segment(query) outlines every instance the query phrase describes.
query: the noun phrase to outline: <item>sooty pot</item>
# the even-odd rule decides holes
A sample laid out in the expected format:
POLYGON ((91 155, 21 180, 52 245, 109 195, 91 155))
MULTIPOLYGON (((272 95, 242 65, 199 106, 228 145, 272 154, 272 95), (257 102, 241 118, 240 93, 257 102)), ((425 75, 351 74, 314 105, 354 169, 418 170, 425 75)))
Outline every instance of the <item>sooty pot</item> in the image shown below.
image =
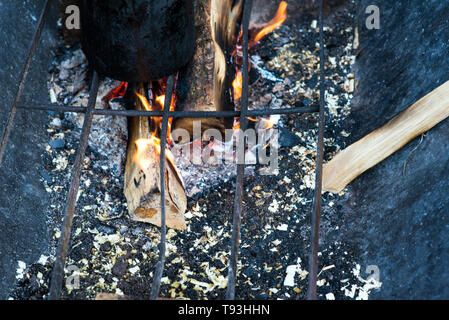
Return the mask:
POLYGON ((192 0, 81 0, 82 41, 83 50, 94 69, 101 75, 122 81, 133 82, 154 80, 169 76, 188 63, 194 52, 195 41, 194 16, 192 0))

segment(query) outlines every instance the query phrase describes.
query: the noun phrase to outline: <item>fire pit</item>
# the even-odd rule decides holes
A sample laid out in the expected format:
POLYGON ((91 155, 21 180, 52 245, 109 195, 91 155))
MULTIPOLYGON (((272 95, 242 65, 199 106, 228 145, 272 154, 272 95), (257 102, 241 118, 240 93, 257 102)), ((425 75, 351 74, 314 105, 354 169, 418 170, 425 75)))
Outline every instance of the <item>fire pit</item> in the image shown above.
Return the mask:
MULTIPOLYGON (((176 110, 175 105, 179 99, 189 101, 189 93, 183 96, 181 91, 179 97, 176 95, 175 82, 183 81, 171 76, 168 81, 151 81, 148 92, 148 85, 122 84, 108 80, 100 83, 97 74, 93 75, 92 85, 89 93, 83 88, 87 88, 82 84, 88 75, 83 69, 88 64, 81 51, 74 48, 66 51, 60 59, 56 60, 55 68, 56 72, 50 81, 50 94, 53 100, 73 105, 68 108, 51 106, 51 109, 63 111, 81 111, 86 114, 82 122, 75 113, 63 119, 57 117, 52 120, 50 131, 53 137, 50 146, 51 164, 55 166, 52 172, 63 172, 68 168, 66 156, 75 151, 71 148, 72 142, 71 133, 64 129, 64 120, 70 121, 76 126, 84 122, 81 134, 82 140, 75 162, 75 168, 72 172, 74 182, 70 187, 66 209, 65 226, 71 228, 74 211, 75 190, 79 182, 82 190, 87 187, 86 191, 79 194, 80 204, 89 199, 93 200, 92 196, 97 198, 100 206, 82 205, 81 211, 93 216, 95 226, 79 228, 75 226, 73 243, 77 241, 76 236, 88 237, 77 245, 72 245, 69 258, 79 250, 86 250, 99 254, 103 253, 113 253, 106 265, 113 279, 107 280, 114 282, 123 276, 130 266, 130 260, 134 266, 129 269, 132 274, 139 274, 146 271, 141 269, 141 260, 154 259, 157 251, 152 250, 159 247, 158 242, 162 244, 160 250, 159 263, 156 267, 156 273, 161 272, 165 255, 166 240, 169 254, 177 253, 181 244, 172 244, 172 240, 184 242, 182 238, 176 237, 177 233, 170 229, 165 240, 165 223, 169 221, 162 220, 162 235, 159 239, 157 229, 149 229, 147 225, 144 232, 140 227, 135 230, 130 226, 121 225, 116 222, 128 219, 124 216, 129 209, 130 202, 128 197, 128 206, 122 202, 123 196, 118 185, 112 196, 111 191, 105 193, 105 197, 98 200, 98 193, 90 194, 91 190, 97 192, 115 180, 119 185, 122 178, 121 172, 122 168, 120 159, 124 153, 116 150, 123 149, 123 141, 118 138, 126 136, 126 130, 123 122, 116 120, 110 122, 113 118, 97 117, 93 119, 93 115, 105 115, 122 114, 133 115, 130 122, 131 128, 136 125, 131 121, 138 121, 137 126, 141 126, 140 122, 146 114, 161 117, 162 123, 155 122, 151 125, 154 129, 148 130, 149 135, 153 130, 153 138, 148 137, 147 141, 156 138, 160 140, 159 151, 155 149, 155 154, 159 154, 164 161, 159 162, 163 165, 161 173, 175 165, 174 161, 165 163, 165 146, 167 142, 165 138, 166 132, 163 128, 170 128, 166 112, 172 107, 178 120, 193 118, 206 119, 207 113, 190 109, 186 110, 176 110), (147 238, 151 240, 141 244, 143 252, 131 250, 131 254, 138 254, 131 259, 123 260, 116 250, 124 252, 119 246, 124 233, 130 232, 138 238, 147 238), (107 177, 101 178, 94 172, 99 169, 105 172, 112 169, 114 172, 113 179, 107 177), (94 108, 97 94, 103 102, 103 108, 113 108, 113 110, 94 108), (111 103, 110 99, 131 92, 122 98, 123 104, 111 103), (102 153, 104 158, 101 168, 92 160, 102 153), (83 159, 81 150, 86 149, 88 141, 89 143, 88 158, 83 159), (88 179, 83 174, 80 183, 78 180, 78 175, 84 166, 88 179), (92 135, 89 140, 89 129, 91 127, 99 133, 92 135), (98 141, 110 136, 107 147, 101 146, 105 141, 98 141), (136 110, 125 113, 122 105, 129 109, 137 106, 136 110), (94 169, 93 176, 89 177, 89 168, 92 164, 94 169), (118 197, 119 205, 113 205, 113 197, 118 197), (64 140, 65 146, 58 146, 59 140, 64 140), (170 92, 163 98, 166 86, 170 92), (93 230, 87 234, 80 230, 93 230), (131 96, 135 97, 130 99, 131 103, 125 101, 131 96), (112 153, 114 161, 108 161, 112 153), (60 153, 55 158, 53 152, 60 153), (88 107, 85 111, 83 108, 87 103, 88 107), (158 106, 158 109, 151 106, 158 106)), ((215 59, 215 79, 213 83, 213 100, 217 111, 209 116, 225 120, 216 126, 213 122, 206 127, 222 130, 231 126, 245 130, 248 126, 242 117, 234 123, 227 120, 230 116, 239 116, 243 111, 255 124, 270 127, 274 124, 278 126, 285 126, 280 123, 276 124, 266 118, 256 119, 257 117, 278 114, 289 114, 304 112, 316 111, 319 97, 318 90, 318 83, 314 77, 315 72, 319 69, 318 60, 319 51, 315 45, 317 39, 312 42, 309 50, 296 51, 296 49, 290 50, 292 44, 287 37, 292 34, 297 37, 291 28, 286 26, 284 32, 285 36, 277 37, 267 43, 265 51, 258 55, 253 53, 251 57, 251 74, 253 85, 250 92, 251 104, 256 105, 267 106, 272 109, 248 110, 246 102, 248 89, 246 80, 248 76, 249 66, 249 61, 245 59, 247 53, 246 40, 248 36, 248 49, 252 49, 264 37, 281 26, 286 17, 286 4, 282 2, 275 17, 267 24, 255 23, 249 24, 249 10, 244 14, 243 2, 235 4, 232 14, 242 14, 242 20, 228 20, 235 24, 235 38, 226 39, 226 34, 220 28, 220 23, 226 23, 227 19, 219 18, 219 23, 212 24, 212 39, 216 47, 224 53, 224 60, 215 59), (303 77, 298 80, 290 67, 299 63, 303 64, 303 77), (310 89, 305 90, 301 81, 310 81, 310 89), (280 55, 273 54, 270 48, 277 48, 281 51, 280 55), (303 97, 302 104, 298 104, 297 98, 298 94, 303 97), (288 83, 282 83, 282 77, 286 77, 288 83), (257 93, 263 92, 262 100, 257 93), (239 33, 241 22, 243 33, 239 33), (245 29, 245 20, 249 28, 245 29), (222 68, 228 71, 221 73, 222 68), (287 92, 287 96, 283 96, 283 92, 287 92), (271 84, 267 89, 266 84, 271 84), (231 50, 233 45, 235 49, 231 50), (280 66, 281 70, 277 70, 280 66)), ((220 222, 220 216, 215 216, 220 227, 211 228, 206 222, 204 231, 207 235, 206 239, 201 235, 202 231, 191 230, 194 226, 190 223, 181 229, 187 228, 188 233, 196 239, 194 245, 189 247, 197 250, 204 246, 204 251, 213 247, 218 247, 218 239, 224 237, 232 237, 232 253, 230 257, 224 250, 226 243, 220 243, 221 250, 217 251, 216 255, 217 262, 226 265, 230 263, 229 278, 221 273, 227 269, 206 261, 201 266, 202 272, 195 277, 188 276, 192 271, 182 266, 180 275, 183 280, 174 282, 175 287, 179 282, 179 290, 163 291, 169 293, 171 297, 176 297, 179 293, 182 297, 187 287, 187 282, 194 286, 196 293, 202 292, 213 295, 217 294, 216 290, 228 288, 227 297, 233 298, 235 294, 234 288, 235 274, 237 265, 236 254, 238 250, 241 208, 239 204, 234 211, 233 229, 230 229, 229 214, 224 200, 216 200, 225 205, 223 212, 225 220, 220 222), (212 282, 208 285, 205 281, 198 280, 198 275, 203 274, 212 282)), ((70 231, 66 230, 60 234, 58 230, 55 235, 55 240, 59 239, 60 246, 53 272, 53 277, 50 295, 54 298, 59 297, 59 288, 62 283, 61 269, 68 249, 70 231)), ((190 190, 192 195, 196 194, 196 198, 209 194, 207 201, 213 201, 214 196, 210 193, 215 185, 220 186, 218 196, 225 199, 231 195, 233 174, 228 173, 226 178, 221 177, 206 188, 201 189, 193 185, 192 189, 197 188, 198 190, 190 190)), ((277 213, 279 208, 279 202, 275 198, 269 203, 262 200, 266 197, 270 197, 271 193, 264 190, 256 183, 252 189, 251 193, 261 200, 256 202, 256 208, 263 205, 268 212, 277 213)), ((312 158, 306 161, 305 174, 302 179, 305 183, 300 190, 314 189, 314 150, 309 153, 312 158)), ((238 204, 242 200, 243 184, 243 165, 232 166, 230 172, 235 172, 238 167, 236 200, 238 204)), ((295 134, 282 143, 288 145, 301 143, 301 139, 315 141, 317 132, 312 130, 308 136, 307 129, 302 131, 303 138, 295 134)), ((200 201, 188 204, 189 210, 186 214, 187 220, 204 217, 204 211, 199 208, 200 201)), ((136 297, 136 283, 131 284, 117 283, 113 284, 117 292, 121 292, 136 297)), ((166 278, 160 278, 161 274, 153 276, 153 271, 148 271, 151 278, 144 281, 148 281, 153 277, 153 286, 152 297, 158 294, 158 286, 162 284, 165 288, 166 278)), ((316 38, 319 34, 317 20, 310 19, 304 25, 316 38)), ((129 152, 134 144, 128 134, 128 158, 128 163, 139 163, 134 157, 140 151, 129 152)), ((174 126, 184 126, 187 131, 192 131, 193 127, 188 126, 194 122, 184 121, 175 121, 174 126)), ((273 222, 267 224, 265 228, 273 228, 285 233, 288 229, 284 224, 277 226, 270 226, 273 222)), ((169 265, 172 266, 178 263, 185 264, 185 257, 170 259, 169 265)), ((277 288, 264 288, 262 294, 276 295, 277 288)), ((225 7, 215 6, 212 1, 212 12, 228 12, 225 7)), ((302 274, 301 259, 296 259, 295 264, 295 272, 302 274)), ((194 83, 187 71, 181 70, 188 84, 194 83)), ((282 242, 277 239, 270 242, 275 246, 271 252, 277 252, 277 248, 282 242)), ((169 177, 167 190, 164 185, 158 190, 166 190, 166 195, 171 197, 169 177)), ((308 150, 299 148, 297 151, 307 159, 308 150)), ((297 195, 292 194, 296 199, 307 206, 308 200, 299 200, 297 195)), ((136 188, 139 184, 139 181, 134 178, 130 180, 136 188)), ((51 182, 48 186, 49 192, 53 192, 55 187, 51 182)), ((292 289, 298 296, 302 290, 296 287, 292 289)), ((286 177, 282 184, 289 184, 292 180, 286 177)), ((351 36, 346 40, 350 41, 354 36, 353 30, 349 30, 351 36)), ((309 119, 305 118, 304 123, 305 127, 310 125, 309 119)), ((195 59, 192 65, 188 66, 186 70, 195 68, 195 59)), ((275 144, 269 145, 264 148, 276 148, 275 144)), ((209 214, 208 219, 214 220, 214 214, 209 214)), ((87 220, 80 220, 79 223, 92 223, 87 220)), ((200 133, 207 131, 200 125, 200 133)), ((288 135, 285 127, 283 137, 288 135)), ((163 206, 155 209, 164 211, 163 206)), ((134 80, 126 77, 120 80, 134 80)), ((140 162, 140 172, 144 173, 140 162)), ((286 286, 291 286, 286 278, 286 286)), ((258 172, 263 168, 255 167, 258 172)), ((159 219, 152 222, 158 224, 159 219)), ((263 219, 258 224, 263 225, 263 219)), ((170 267, 166 270, 177 269, 170 267)), ((127 179, 125 174, 125 188, 127 179)), ((136 146, 139 147, 138 138, 136 146)), ((276 8, 271 7, 271 12, 276 8)), ((308 38, 306 33, 303 38, 308 38)), ((94 67, 99 65, 94 62, 94 67)), ((241 249, 245 250, 246 244, 241 249)), ((170 211, 170 205, 166 209, 170 211)), ((75 225, 79 222, 75 219, 75 225)), ((268 273, 270 268, 266 266, 268 273)), ((104 280, 99 279, 101 284, 104 280)), ((351 52, 344 52, 345 55, 351 52)), ((200 175, 204 174, 204 169, 200 175)), ((178 175, 182 177, 182 172, 178 175)), ((195 201, 193 197, 190 201, 195 201)), ((197 253, 199 257, 202 253, 197 253)), ((142 291, 142 296, 146 295, 142 291)), ((254 293, 249 295, 254 297, 254 293)))
MULTIPOLYGON (((193 23, 179 20, 178 27, 186 23, 190 26, 161 38, 135 37, 148 42, 141 48, 123 40, 141 34, 138 27, 158 29, 161 25, 144 19, 151 9, 138 7, 151 1, 133 1, 134 5, 123 9, 137 20, 124 25, 112 19, 115 30, 102 23, 102 33, 82 35, 82 40, 69 45, 61 38, 47 81, 52 105, 15 102, 0 152, 4 150, 16 109, 34 109, 50 111, 47 129, 49 143, 42 148, 45 171, 42 182, 51 200, 47 212, 52 238, 52 249, 31 265, 19 262, 17 271, 18 287, 9 295, 15 299, 32 298, 103 299, 105 293, 134 298, 209 299, 301 299, 305 298, 336 299, 365 299, 382 286, 383 279, 369 276, 376 262, 369 265, 358 245, 339 232, 344 227, 346 200, 352 197, 351 188, 340 194, 325 194, 322 198, 324 210, 321 227, 322 242, 318 242, 321 207, 321 189, 321 165, 346 147, 352 132, 346 121, 350 119, 353 94, 358 85, 353 67, 360 48, 359 29, 355 27, 355 5, 353 1, 329 1, 323 9, 313 1, 302 6, 294 1, 256 1, 251 14, 251 1, 197 1, 183 11, 195 14, 196 45, 191 54, 189 44, 193 43, 193 23), (228 129, 239 132, 249 129, 279 132, 278 136, 272 134, 265 140, 240 153, 233 140, 239 141, 239 135, 227 139, 225 134, 228 129), (105 55, 102 49, 112 42, 118 32, 119 45, 105 55), (264 151, 275 168, 255 162, 264 151), (174 41, 169 35, 186 33, 174 49, 166 48, 174 41), (205 152, 210 160, 226 154, 225 161, 207 163, 202 156, 205 152), (153 50, 173 53, 155 59, 153 50), (320 81, 319 73, 325 73, 325 81, 320 81), (237 162, 242 153, 246 162, 237 162), (74 276, 64 275, 64 267, 74 276), (327 18, 322 25, 320 20, 322 14, 327 18)), ((106 12, 95 13, 95 8, 105 5, 111 10, 119 3, 94 1, 83 6, 94 5, 85 18, 94 30, 96 18, 106 12)), ((49 6, 47 2, 35 39, 39 36, 49 6)), ((185 1, 163 1, 158 6, 182 5, 185 1)))

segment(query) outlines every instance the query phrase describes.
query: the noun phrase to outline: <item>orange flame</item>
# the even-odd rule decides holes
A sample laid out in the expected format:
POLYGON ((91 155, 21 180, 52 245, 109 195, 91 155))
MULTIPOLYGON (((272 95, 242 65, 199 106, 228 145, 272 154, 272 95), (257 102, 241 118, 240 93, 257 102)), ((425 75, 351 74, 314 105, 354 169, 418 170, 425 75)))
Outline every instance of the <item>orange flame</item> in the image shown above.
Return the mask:
POLYGON ((146 110, 147 111, 152 111, 152 109, 149 103, 147 98, 136 92, 136 94, 144 107, 146 110))
POLYGON ((274 18, 270 21, 262 25, 256 27, 262 28, 250 42, 250 47, 254 46, 255 45, 264 37, 275 30, 284 23, 287 18, 287 3, 286 1, 282 1, 279 6, 278 10, 274 18))
MULTIPOLYGON (((146 156, 147 152, 152 152, 154 149, 160 156, 161 150, 161 140, 158 136, 158 129, 160 126, 162 119, 161 117, 154 117, 153 119, 155 126, 150 139, 140 139, 135 141, 136 147, 136 152, 132 160, 137 163, 141 169, 144 169, 151 165, 151 160, 146 156)), ((136 92, 136 94, 146 111, 153 111, 154 109, 146 97, 136 92)), ((165 94, 160 96, 156 97, 155 101, 158 103, 162 110, 164 109, 165 101, 165 94)), ((166 159, 171 163, 173 167, 177 170, 174 162, 173 156, 170 151, 166 148, 166 159)), ((171 130, 172 118, 169 119, 167 138, 167 142, 172 143, 171 130)), ((170 111, 174 111, 175 107, 175 99, 174 94, 171 102, 170 111)))
MULTIPOLYGON (((266 118, 259 119, 250 117, 248 117, 248 120, 252 122, 256 122, 260 124, 261 126, 260 128, 263 130, 268 130, 273 128, 275 124, 274 123, 271 119, 270 117, 266 118)), ((233 129, 236 130, 240 129, 240 121, 239 123, 240 118, 238 117, 236 117, 234 121, 234 124, 233 129)))
POLYGON ((237 70, 236 73, 236 77, 233 82, 232 84, 234 91, 234 101, 237 101, 241 99, 242 93, 242 72, 239 70, 237 70))
MULTIPOLYGON (((276 14, 274 18, 268 22, 264 24, 260 25, 252 24, 249 28, 259 30, 255 35, 249 39, 249 48, 252 48, 264 37, 275 30, 284 23, 287 18, 287 2, 283 1, 280 4, 276 14)), ((234 93, 234 103, 236 103, 241 99, 242 93, 242 72, 237 69, 235 78, 232 84, 234 93)), ((242 56, 242 49, 241 44, 242 36, 242 32, 241 30, 236 46, 236 48, 233 54, 235 61, 242 61, 237 58, 242 56)))
MULTIPOLYGON (((159 156, 161 152, 161 140, 154 135, 149 139, 139 139, 135 142, 136 146, 136 152, 133 157, 133 161, 137 163, 142 170, 144 170, 152 165, 152 159, 147 156, 147 152, 151 152, 156 151, 159 156)), ((173 155, 167 148, 166 150, 165 157, 170 163, 177 173, 180 178, 181 176, 175 164, 173 155)))
MULTIPOLYGON (((173 142, 171 132, 172 122, 173 124, 173 118, 169 118, 168 125, 167 140, 171 145, 173 142)), ((156 102, 157 102, 161 105, 162 109, 162 111, 165 107, 165 95, 161 95, 156 98, 156 102)), ((174 111, 175 109, 176 104, 175 101, 175 96, 173 93, 170 107, 170 111, 174 111)))

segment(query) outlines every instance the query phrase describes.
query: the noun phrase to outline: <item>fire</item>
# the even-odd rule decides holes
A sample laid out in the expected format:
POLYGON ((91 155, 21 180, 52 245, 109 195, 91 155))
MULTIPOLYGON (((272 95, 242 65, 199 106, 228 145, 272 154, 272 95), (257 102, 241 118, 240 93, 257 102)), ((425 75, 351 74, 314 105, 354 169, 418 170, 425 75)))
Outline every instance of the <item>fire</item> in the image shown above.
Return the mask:
MULTIPOLYGON (((158 136, 161 127, 162 117, 152 117, 154 128, 150 139, 140 139, 135 142, 136 146, 136 152, 132 160, 137 163, 142 169, 151 165, 151 160, 146 156, 147 152, 152 152, 154 149, 160 156, 161 150, 161 140, 158 136)), ((136 92, 136 94, 146 111, 162 110, 164 109, 165 101, 165 95, 159 95, 154 99, 157 105, 150 104, 149 100, 144 96, 136 92)), ((167 134, 167 142, 171 144, 173 142, 171 134, 171 127, 173 119, 169 118, 167 134)), ((176 168, 172 153, 166 147, 166 158, 172 165, 176 170, 176 168)), ((174 93, 173 95, 170 107, 170 111, 175 111, 176 101, 174 93)))
MULTIPOLYGON (((267 23, 259 25, 255 24, 250 24, 250 32, 249 47, 250 49, 257 45, 265 36, 271 33, 284 23, 287 18, 287 2, 283 0, 280 4, 275 17, 267 23)), ((236 76, 232 84, 233 90, 234 103, 237 105, 242 96, 242 88, 243 84, 242 77, 242 72, 237 67, 236 72, 236 76)), ((241 31, 237 41, 236 48, 233 53, 234 62, 241 65, 241 57, 243 56, 241 43, 242 41, 242 31, 241 31)), ((251 118, 248 120, 255 122, 260 121, 261 128, 268 130, 274 127, 273 121, 269 118, 264 118, 259 120, 251 118)), ((241 128, 237 117, 234 123, 234 130, 241 128)))
MULTIPOLYGON (((140 139, 135 142, 136 146, 136 152, 133 157, 133 161, 137 163, 142 170, 147 168, 152 165, 152 160, 148 157, 146 153, 156 151, 159 156, 161 152, 161 140, 154 135, 149 139, 140 139)), ((170 150, 166 149, 166 153, 165 154, 166 158, 170 163, 177 173, 180 178, 182 176, 178 171, 177 167, 175 165, 174 157, 170 150)))
POLYGON ((237 101, 241 99, 242 93, 242 75, 241 71, 237 69, 236 73, 237 73, 236 77, 233 82, 232 84, 234 89, 234 101, 237 101))
MULTIPOLYGON (((171 129, 173 121, 173 118, 169 118, 168 124, 167 141, 171 144, 173 144, 173 142, 171 134, 171 129)), ((161 96, 156 97, 156 102, 158 102, 161 106, 163 111, 165 104, 165 95, 161 95, 161 96)), ((170 111, 174 111, 175 109, 176 104, 175 100, 175 96, 173 93, 170 107, 170 111)))
POLYGON ((159 155, 160 153, 160 139, 159 139, 153 135, 150 139, 140 139, 136 141, 135 140, 136 148, 136 152, 133 158, 133 161, 137 163, 141 169, 147 168, 151 165, 151 161, 146 155, 146 154, 152 147, 156 150, 159 155))
MULTIPOLYGON (((258 119, 256 118, 248 117, 248 120, 255 123, 257 122, 259 124, 259 128, 263 130, 268 130, 273 128, 275 124, 274 123, 269 117, 267 118, 258 119)), ((233 129, 236 130, 240 129, 240 124, 238 116, 237 118, 235 118, 233 129)))
POLYGON ((136 92, 136 94, 144 107, 146 110, 147 111, 152 111, 152 109, 149 103, 147 98, 143 96, 136 92))
POLYGON ((103 99, 106 103, 108 103, 112 100, 116 98, 120 98, 124 96, 126 93, 128 87, 128 83, 126 82, 121 82, 119 86, 116 88, 111 90, 103 99))
MULTIPOLYGON (((275 30, 284 23, 287 18, 287 2, 283 1, 280 4, 276 14, 274 18, 270 21, 266 23, 261 25, 251 24, 250 28, 252 32, 249 41, 249 47, 250 49, 257 45, 260 40, 264 37, 269 34, 275 30), (256 33, 252 30, 260 30, 256 33)), ((242 72, 237 69, 236 76, 232 84, 234 93, 234 102, 237 103, 241 99, 242 93, 242 72)), ((242 48, 241 44, 242 38, 242 32, 241 30, 236 46, 236 48, 233 54, 235 62, 239 61, 242 55, 242 48)))
POLYGON ((283 1, 282 1, 279 6, 278 10, 274 18, 270 21, 262 25, 254 25, 253 28, 261 28, 263 29, 259 31, 254 38, 250 40, 250 45, 249 43, 250 48, 256 45, 261 39, 275 30, 284 23, 287 18, 287 2, 283 1))

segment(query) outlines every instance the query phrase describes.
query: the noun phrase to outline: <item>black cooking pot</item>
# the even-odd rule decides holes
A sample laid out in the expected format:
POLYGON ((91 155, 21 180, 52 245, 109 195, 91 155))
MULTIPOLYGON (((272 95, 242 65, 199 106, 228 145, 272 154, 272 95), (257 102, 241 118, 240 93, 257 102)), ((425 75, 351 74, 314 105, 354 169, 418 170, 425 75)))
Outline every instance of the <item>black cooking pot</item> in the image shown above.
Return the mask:
POLYGON ((82 41, 83 49, 90 63, 99 74, 123 81, 133 82, 154 80, 169 76, 188 63, 194 52, 195 38, 193 1, 189 0, 81 0, 82 41))

